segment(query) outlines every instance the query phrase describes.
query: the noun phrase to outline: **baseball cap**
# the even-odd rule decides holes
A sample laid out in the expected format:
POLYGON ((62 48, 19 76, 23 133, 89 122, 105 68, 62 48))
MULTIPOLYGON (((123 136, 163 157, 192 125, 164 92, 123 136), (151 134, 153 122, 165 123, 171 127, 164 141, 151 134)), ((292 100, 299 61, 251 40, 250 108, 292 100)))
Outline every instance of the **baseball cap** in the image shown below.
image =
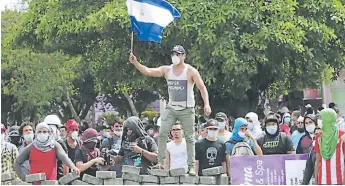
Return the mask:
POLYGON ((184 48, 180 45, 176 45, 171 51, 171 53, 174 52, 176 52, 180 54, 185 54, 186 53, 184 48))
POLYGON ((205 126, 206 130, 207 129, 211 128, 218 129, 218 121, 214 119, 209 119, 211 120, 208 120, 205 126))
POLYGON ((228 119, 226 114, 222 112, 218 112, 215 117, 215 119, 224 119, 224 120, 228 119))

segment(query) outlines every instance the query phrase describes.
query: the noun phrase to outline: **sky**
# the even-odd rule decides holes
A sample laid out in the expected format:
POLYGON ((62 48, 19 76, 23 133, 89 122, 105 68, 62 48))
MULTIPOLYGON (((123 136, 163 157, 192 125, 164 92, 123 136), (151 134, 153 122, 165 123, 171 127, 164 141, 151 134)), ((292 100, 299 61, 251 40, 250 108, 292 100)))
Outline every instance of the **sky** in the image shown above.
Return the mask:
POLYGON ((20 1, 18 0, 0 0, 0 9, 2 12, 5 8, 6 7, 10 9, 14 9, 18 3, 20 1))

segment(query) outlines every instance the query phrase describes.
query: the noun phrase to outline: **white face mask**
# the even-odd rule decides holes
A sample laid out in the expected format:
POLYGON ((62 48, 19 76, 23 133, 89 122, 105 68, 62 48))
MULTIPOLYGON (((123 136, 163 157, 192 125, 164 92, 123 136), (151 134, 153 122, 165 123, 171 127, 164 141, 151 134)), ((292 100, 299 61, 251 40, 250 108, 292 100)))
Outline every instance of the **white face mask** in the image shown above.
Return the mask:
POLYGON ((252 122, 248 122, 248 129, 249 131, 253 131, 254 127, 254 124, 252 122))
POLYGON ((217 134, 218 131, 216 130, 208 130, 208 137, 211 138, 215 138, 217 134))
POLYGON ((246 137, 245 133, 241 131, 238 132, 239 137, 244 138, 246 137))
POLYGON ((221 130, 225 128, 225 124, 227 123, 223 122, 218 122, 218 126, 219 130, 221 130))
POLYGON ((174 64, 175 65, 179 65, 180 63, 180 58, 176 55, 175 55, 171 57, 173 65, 174 64))
POLYGON ((121 137, 123 132, 124 131, 120 130, 118 131, 114 131, 114 134, 117 136, 121 137))
POLYGON ((148 132, 149 135, 151 136, 153 133, 153 129, 149 129, 148 132))
POLYGON ((46 142, 48 139, 49 138, 49 134, 45 133, 47 134, 38 134, 37 136, 37 140, 40 142, 46 142))
POLYGON ((315 128, 316 128, 315 124, 310 124, 306 126, 306 130, 310 133, 314 133, 315 128))
POLYGON ((76 140, 78 137, 78 132, 77 131, 73 131, 71 134, 71 138, 74 140, 76 140))

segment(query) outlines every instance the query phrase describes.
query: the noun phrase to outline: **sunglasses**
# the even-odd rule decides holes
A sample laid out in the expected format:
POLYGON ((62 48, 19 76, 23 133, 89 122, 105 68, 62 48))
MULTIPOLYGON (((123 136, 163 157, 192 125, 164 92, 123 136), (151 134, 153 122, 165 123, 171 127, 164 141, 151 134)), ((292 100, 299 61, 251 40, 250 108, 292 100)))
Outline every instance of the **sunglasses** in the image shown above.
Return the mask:
POLYGON ((181 131, 181 129, 172 129, 172 131, 181 131))

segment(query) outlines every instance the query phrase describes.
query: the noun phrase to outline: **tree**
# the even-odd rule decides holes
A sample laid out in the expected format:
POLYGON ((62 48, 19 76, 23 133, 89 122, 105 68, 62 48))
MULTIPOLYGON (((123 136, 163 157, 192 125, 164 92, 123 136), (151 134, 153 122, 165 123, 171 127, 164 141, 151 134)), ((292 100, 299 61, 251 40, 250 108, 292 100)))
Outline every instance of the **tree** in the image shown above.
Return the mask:
MULTIPOLYGON (((207 85, 210 95, 211 105, 214 111, 225 111, 234 115, 242 115, 249 110, 255 110, 260 95, 271 97, 288 90, 296 90, 306 87, 314 87, 320 84, 321 74, 325 68, 329 66, 337 71, 345 67, 344 42, 344 1, 336 0, 332 1, 324 0, 317 1, 309 0, 277 0, 270 2, 258 1, 226 0, 221 2, 214 0, 207 1, 199 0, 177 0, 172 2, 182 14, 182 18, 165 29, 162 44, 134 41, 134 52, 144 64, 153 67, 165 64, 170 64, 170 48, 176 44, 182 44, 187 50, 187 61, 199 70, 207 85)), ((142 77, 128 62, 129 44, 130 33, 128 16, 124 1, 74 1, 66 0, 45 2, 36 0, 32 0, 29 5, 29 11, 25 13, 21 28, 14 35, 16 46, 32 47, 36 50, 53 51, 62 51, 70 55, 80 55, 91 67, 97 90, 112 94, 119 92, 134 92, 141 89, 150 91, 157 90, 162 97, 166 96, 166 89, 163 80, 142 77)), ((198 93, 198 105, 202 104, 198 93)))

